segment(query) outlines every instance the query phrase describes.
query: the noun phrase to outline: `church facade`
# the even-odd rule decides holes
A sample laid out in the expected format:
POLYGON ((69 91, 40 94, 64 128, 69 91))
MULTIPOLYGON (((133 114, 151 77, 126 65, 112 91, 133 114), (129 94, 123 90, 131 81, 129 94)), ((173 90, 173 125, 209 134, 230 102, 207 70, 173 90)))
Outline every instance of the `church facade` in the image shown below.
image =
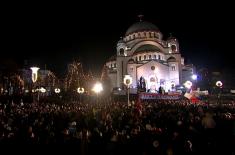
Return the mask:
POLYGON ((170 91, 174 89, 174 87, 183 83, 182 79, 183 79, 182 71, 186 65, 184 63, 184 59, 181 55, 177 38, 171 36, 165 40, 163 40, 163 35, 160 31, 157 26, 149 22, 140 20, 139 22, 135 23, 129 27, 125 34, 123 38, 118 41, 116 51, 116 55, 112 56, 106 63, 106 67, 108 68, 108 74, 111 80, 112 88, 117 87, 124 88, 123 82, 124 76, 128 74, 131 76, 133 81, 129 88, 136 90, 139 88, 143 89, 147 92, 158 92, 160 86, 166 91, 170 91))

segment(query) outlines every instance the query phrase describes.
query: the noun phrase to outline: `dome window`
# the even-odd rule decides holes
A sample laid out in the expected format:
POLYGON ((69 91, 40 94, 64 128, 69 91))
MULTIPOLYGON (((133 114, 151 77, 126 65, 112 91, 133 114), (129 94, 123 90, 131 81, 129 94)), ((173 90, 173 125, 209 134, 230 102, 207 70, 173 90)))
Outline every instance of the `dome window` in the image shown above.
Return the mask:
POLYGON ((122 56, 124 56, 124 49, 122 47, 119 51, 119 54, 122 56))

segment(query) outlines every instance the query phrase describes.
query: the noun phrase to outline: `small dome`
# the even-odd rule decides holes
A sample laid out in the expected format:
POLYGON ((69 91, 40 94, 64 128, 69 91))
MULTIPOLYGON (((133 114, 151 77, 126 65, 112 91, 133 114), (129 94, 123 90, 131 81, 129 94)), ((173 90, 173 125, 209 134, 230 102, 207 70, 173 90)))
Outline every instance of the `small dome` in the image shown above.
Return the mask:
POLYGON ((150 31, 154 31, 158 32, 159 31, 158 27, 153 24, 149 22, 144 21, 140 21, 140 22, 135 23, 128 28, 128 30, 127 30, 125 35, 127 36, 127 35, 137 32, 150 31))
POLYGON ((128 60, 128 63, 134 63, 134 58, 133 60, 132 58, 128 60))
POLYGON ((173 57, 169 57, 167 60, 167 62, 175 62, 177 60, 173 57))

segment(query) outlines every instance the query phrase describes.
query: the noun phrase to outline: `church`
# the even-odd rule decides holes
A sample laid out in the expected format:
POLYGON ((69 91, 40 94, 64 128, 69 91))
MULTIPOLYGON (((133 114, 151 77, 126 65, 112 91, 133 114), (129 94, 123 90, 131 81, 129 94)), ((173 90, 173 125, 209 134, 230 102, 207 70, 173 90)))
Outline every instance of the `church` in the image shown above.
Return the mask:
POLYGON ((133 90, 141 89, 147 92, 158 93, 159 87, 164 89, 165 92, 171 91, 177 86, 181 85, 185 81, 184 72, 186 68, 193 75, 193 69, 187 65, 184 64, 184 59, 181 55, 177 38, 171 36, 165 40, 163 40, 163 35, 160 31, 158 27, 151 23, 140 19, 141 20, 130 26, 127 30, 125 34, 117 43, 116 51, 116 55, 112 56, 105 64, 108 69, 108 76, 110 77, 112 86, 114 88, 124 88, 123 80, 125 75, 131 75, 133 83, 129 86, 133 90))

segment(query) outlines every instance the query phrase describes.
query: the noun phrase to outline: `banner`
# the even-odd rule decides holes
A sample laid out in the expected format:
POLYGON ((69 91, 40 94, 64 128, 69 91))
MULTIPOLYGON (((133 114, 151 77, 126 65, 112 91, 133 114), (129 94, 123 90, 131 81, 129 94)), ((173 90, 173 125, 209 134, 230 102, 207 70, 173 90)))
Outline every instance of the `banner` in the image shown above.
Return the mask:
POLYGON ((141 93, 140 95, 139 93, 139 98, 143 100, 147 99, 154 100, 159 100, 164 99, 162 100, 166 99, 169 100, 167 99, 177 100, 175 99, 180 99, 180 95, 178 94, 171 94, 173 95, 163 94, 149 93, 141 93))

